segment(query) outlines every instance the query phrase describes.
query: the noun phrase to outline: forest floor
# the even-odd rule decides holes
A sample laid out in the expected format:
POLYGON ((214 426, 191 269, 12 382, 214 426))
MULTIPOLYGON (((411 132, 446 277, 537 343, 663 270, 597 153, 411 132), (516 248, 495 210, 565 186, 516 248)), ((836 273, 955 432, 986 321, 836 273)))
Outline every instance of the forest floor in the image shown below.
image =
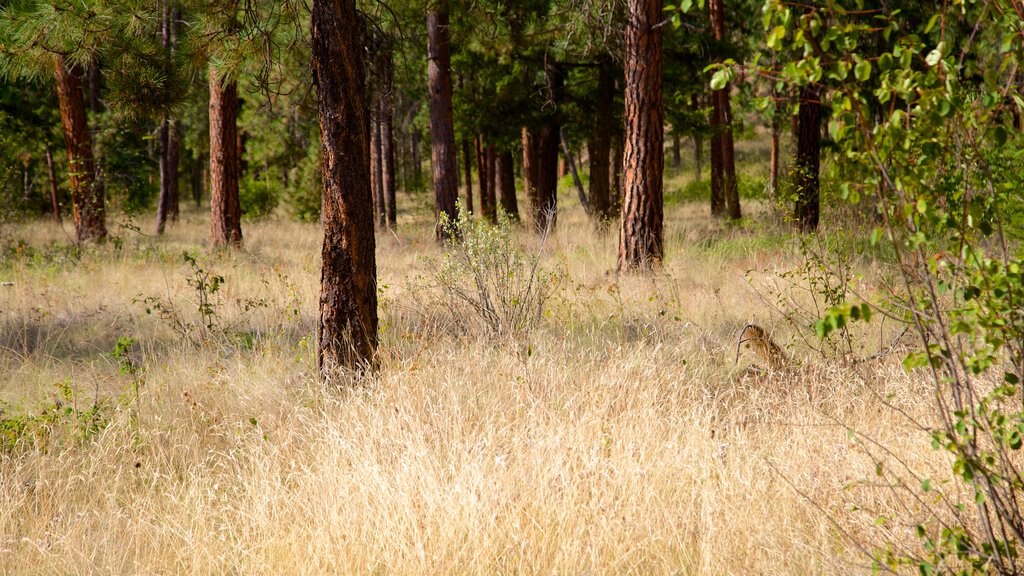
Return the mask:
POLYGON ((244 223, 245 249, 225 254, 207 250, 208 215, 190 208, 163 238, 115 225, 115 242, 77 252, 60 229, 47 222, 12 224, 3 228, 0 290, 0 573, 379 574, 832 574, 870 571, 869 553, 891 544, 917 546, 912 527, 919 509, 912 496, 883 475, 894 455, 922 476, 942 477, 947 463, 910 419, 933 420, 929 382, 902 369, 898 353, 858 362, 890 347, 900 330, 877 320, 852 332, 849 349, 823 351, 809 323, 825 303, 808 287, 827 276, 810 252, 848 262, 858 295, 876 295, 886 279, 885 265, 844 226, 826 224, 825 232, 804 243, 773 215, 767 200, 748 200, 746 223, 734 227, 710 218, 706 204, 677 198, 685 178, 668 179, 665 265, 656 275, 616 275, 616 235, 595 232, 566 187, 557 230, 542 247, 523 229, 516 235, 559 280, 536 328, 515 338, 490 338, 477 324, 451 314, 451 297, 434 282, 443 251, 433 240, 427 196, 403 197, 398 233, 378 233, 381 327, 380 372, 344 388, 322 386, 315 377, 315 322, 318 301, 320 237, 317 226, 274 219, 244 223), (747 367, 764 363, 747 348, 736 357, 738 334, 748 322, 764 326, 792 358, 788 369, 752 376, 747 367))

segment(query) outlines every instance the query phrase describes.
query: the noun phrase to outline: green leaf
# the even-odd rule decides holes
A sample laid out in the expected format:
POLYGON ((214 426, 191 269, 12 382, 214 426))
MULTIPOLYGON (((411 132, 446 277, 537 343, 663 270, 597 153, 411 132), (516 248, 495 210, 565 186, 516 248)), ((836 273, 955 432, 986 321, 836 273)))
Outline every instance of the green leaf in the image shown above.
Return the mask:
POLYGON ((712 90, 720 90, 725 88, 730 79, 729 69, 721 68, 714 73, 710 82, 710 86, 712 90))
POLYGON ((856 79, 862 82, 866 81, 870 78, 872 69, 870 61, 866 60, 861 60, 856 65, 854 70, 856 79))

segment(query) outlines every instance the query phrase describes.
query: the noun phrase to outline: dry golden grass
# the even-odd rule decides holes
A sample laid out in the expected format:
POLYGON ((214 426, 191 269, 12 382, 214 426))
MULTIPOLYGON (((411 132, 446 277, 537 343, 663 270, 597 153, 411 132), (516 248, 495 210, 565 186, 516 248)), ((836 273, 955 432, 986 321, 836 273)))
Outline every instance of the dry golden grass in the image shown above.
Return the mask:
MULTIPOLYGON (((33 446, 0 455, 0 572, 7 574, 130 573, 241 574, 842 574, 865 571, 868 561, 843 532, 858 542, 915 542, 908 525, 874 526, 879 515, 915 513, 912 500, 872 481, 876 463, 853 444, 842 424, 868 433, 920 470, 942 466, 939 456, 888 404, 927 420, 928 384, 905 375, 895 358, 856 368, 816 360, 784 378, 756 380, 734 378, 752 354, 733 367, 737 331, 749 322, 781 326, 743 277, 753 267, 767 277, 793 265, 793 242, 760 242, 760 234, 709 223, 704 206, 675 207, 667 217, 668 262, 656 276, 616 277, 614 235, 595 235, 574 206, 565 211, 543 258, 566 275, 541 327, 524 342, 499 342, 452 332, 443 296, 426 287, 424 256, 440 256, 428 222, 403 215, 398 235, 381 237, 377 254, 383 291, 381 373, 346 390, 325 389, 315 380, 312 341, 318 289, 318 227, 278 221, 245 224, 245 250, 227 256, 206 253, 206 215, 191 212, 161 240, 123 231, 124 246, 88 250, 77 260, 11 255, 0 270, 0 314, 0 392, 8 418, 52 404, 55 383, 68 381, 80 409, 106 397, 111 423, 85 442, 75 441, 69 424, 33 446), (133 298, 158 295, 195 318, 181 250, 197 252, 202 266, 227 278, 218 315, 232 330, 198 347, 187 342, 133 298), (111 352, 119 335, 135 337, 140 383, 138 397, 111 352), (241 304, 256 297, 267 304, 246 313, 241 304)), ((9 226, 3 236, 41 247, 65 237, 49 223, 9 226)))

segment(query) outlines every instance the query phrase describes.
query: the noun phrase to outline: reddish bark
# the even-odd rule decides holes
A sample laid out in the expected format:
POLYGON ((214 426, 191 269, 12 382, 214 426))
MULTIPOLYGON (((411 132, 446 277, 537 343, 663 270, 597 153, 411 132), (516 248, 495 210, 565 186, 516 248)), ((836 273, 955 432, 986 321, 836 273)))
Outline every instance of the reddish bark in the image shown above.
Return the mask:
POLYGON ((663 18, 661 0, 628 0, 628 19, 626 31, 625 76, 625 141, 624 154, 625 176, 618 260, 620 269, 650 268, 663 259, 663 197, 662 182, 664 163, 664 124, 662 98, 663 88, 662 29, 659 24, 663 18))
POLYGON ((456 219, 458 191, 454 133, 452 113, 452 88, 450 64, 450 45, 448 12, 435 8, 427 12, 428 44, 428 77, 433 181, 435 198, 436 233, 437 239, 448 239, 448 231, 441 223, 442 214, 453 223, 456 219))
POLYGON ((515 171, 514 160, 512 152, 507 150, 496 153, 495 170, 497 175, 496 179, 497 195, 499 201, 502 209, 509 218, 514 221, 519 221, 519 215, 515 184, 515 171))
POLYGON ((67 152, 69 178, 77 242, 101 241, 106 238, 104 188, 94 159, 91 138, 87 124, 82 82, 79 76, 65 65, 64 58, 58 55, 55 59, 55 76, 58 99, 67 152))
POLYGON ((357 42, 361 22, 357 17, 354 0, 314 0, 312 10, 312 64, 318 96, 323 182, 323 239, 318 352, 318 368, 323 379, 330 379, 340 369, 359 369, 373 366, 377 344, 378 323, 374 225, 370 185, 369 138, 366 118, 369 111, 365 95, 365 74, 362 51, 357 42))
POLYGON ((614 83, 609 65, 601 65, 598 71, 598 78, 595 113, 591 129, 591 138, 588 145, 590 174, 589 187, 589 197, 593 211, 593 215, 599 226, 604 227, 614 216, 611 199, 610 164, 611 140, 612 133, 610 117, 612 119, 614 100, 614 83))
POLYGON ((236 83, 221 80, 211 66, 210 73, 209 128, 210 138, 210 186, 212 225, 212 245, 216 247, 240 245, 242 241, 240 200, 239 195, 239 175, 240 167, 237 131, 237 116, 239 106, 236 83))

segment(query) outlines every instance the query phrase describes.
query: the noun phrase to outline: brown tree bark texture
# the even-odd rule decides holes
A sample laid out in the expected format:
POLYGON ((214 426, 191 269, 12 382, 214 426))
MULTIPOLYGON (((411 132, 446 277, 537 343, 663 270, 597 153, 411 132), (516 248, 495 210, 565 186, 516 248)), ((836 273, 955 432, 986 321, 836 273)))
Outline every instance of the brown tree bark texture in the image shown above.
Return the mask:
POLYGON ((358 42, 360 22, 356 14, 354 0, 314 0, 312 11, 312 63, 317 90, 321 143, 323 186, 323 239, 318 354, 318 367, 323 378, 330 379, 338 369, 357 369, 373 366, 377 342, 378 320, 373 207, 370 188, 369 137, 365 120, 368 110, 365 93, 365 72, 362 55, 358 42))
POLYGON ((658 24, 662 19, 662 2, 658 0, 629 0, 626 34, 625 77, 625 100, 624 191, 618 260, 620 269, 650 268, 663 259, 663 211, 664 125, 662 95, 663 90, 662 29, 658 24))
MULTIPOLYGON (((472 154, 470 142, 467 138, 462 138, 462 155, 465 180, 465 200, 464 207, 468 213, 474 213, 473 200, 472 173, 472 167, 474 155, 472 154)), ((477 141, 474 138, 474 143, 477 141)))
POLYGON ((800 96, 796 166, 796 185, 797 197, 794 216, 802 232, 807 233, 815 231, 818 227, 820 207, 819 184, 821 128, 820 84, 810 84, 802 89, 800 96))
POLYGON ((382 127, 378 117, 371 120, 371 151, 373 182, 374 202, 377 225, 382 229, 387 226, 384 181, 384 164, 382 138, 382 127))
POLYGON ((543 202, 539 195, 538 176, 538 139, 535 132, 524 127, 522 131, 523 165, 523 176, 529 207, 531 219, 537 231, 543 231, 546 223, 543 210, 543 202))
POLYGON ((486 154, 483 136, 479 134, 474 138, 473 146, 475 161, 477 166, 478 180, 479 180, 480 202, 482 211, 485 204, 488 193, 487 188, 489 181, 487 177, 487 171, 486 154))
POLYGON ((223 82, 211 66, 210 73, 209 128, 210 136, 210 184, 212 233, 211 240, 214 247, 233 245, 240 245, 242 241, 240 200, 239 195, 239 172, 241 167, 239 158, 237 130, 237 117, 239 105, 236 84, 232 82, 223 82))
POLYGON ((495 163, 497 195, 502 209, 512 222, 520 219, 515 184, 515 169, 513 152, 505 150, 497 153, 495 163))
POLYGON ((554 230, 557 223, 557 188, 559 179, 560 122, 560 107, 563 99, 564 85, 564 71, 558 63, 548 61, 545 65, 545 70, 548 98, 554 108, 547 121, 540 129, 537 136, 537 161, 536 174, 537 192, 536 196, 538 203, 535 207, 540 219, 539 230, 554 230))
POLYGON ((590 174, 589 185, 589 195, 594 217, 600 226, 606 226, 613 216, 610 189, 611 185, 610 177, 611 119, 613 114, 614 96, 614 83, 610 66, 603 65, 598 68, 598 77, 595 112, 591 129, 591 137, 588 145, 590 174))
POLYGON ((97 176, 97 169, 93 154, 91 138, 87 125, 84 95, 81 78, 66 66, 63 57, 57 56, 55 60, 55 78, 60 112, 68 158, 68 170, 76 238, 77 242, 101 241, 106 237, 104 188, 101 181, 97 176))
POLYGON ((384 200, 386 215, 386 224, 393 231, 396 227, 397 221, 396 202, 397 172, 396 168, 397 156, 394 133, 393 78, 393 63, 390 53, 383 56, 383 92, 380 99, 381 153, 383 161, 383 180, 384 200))
MULTIPOLYGON (((718 157, 721 166, 719 170, 721 177, 720 188, 725 201, 726 209, 730 218, 737 219, 741 217, 741 213, 735 167, 735 158, 730 95, 730 85, 712 92, 712 97, 715 119, 715 127, 720 149, 718 157)), ((713 38, 718 42, 722 42, 725 36, 725 20, 723 0, 709 0, 709 7, 713 38)), ((715 214, 715 206, 711 209, 715 214)))
POLYGON ((433 181, 435 197, 436 235, 439 239, 447 239, 447 232, 441 225, 441 214, 445 214, 450 221, 455 221, 458 192, 454 131, 452 112, 452 88, 450 64, 450 45, 448 12, 435 9, 427 12, 428 44, 428 77, 433 181))
POLYGON ((486 145, 484 151, 486 169, 487 193, 483 200, 481 209, 484 216, 492 223, 497 223, 497 207, 496 188, 497 184, 496 163, 496 152, 493 146, 486 145))

